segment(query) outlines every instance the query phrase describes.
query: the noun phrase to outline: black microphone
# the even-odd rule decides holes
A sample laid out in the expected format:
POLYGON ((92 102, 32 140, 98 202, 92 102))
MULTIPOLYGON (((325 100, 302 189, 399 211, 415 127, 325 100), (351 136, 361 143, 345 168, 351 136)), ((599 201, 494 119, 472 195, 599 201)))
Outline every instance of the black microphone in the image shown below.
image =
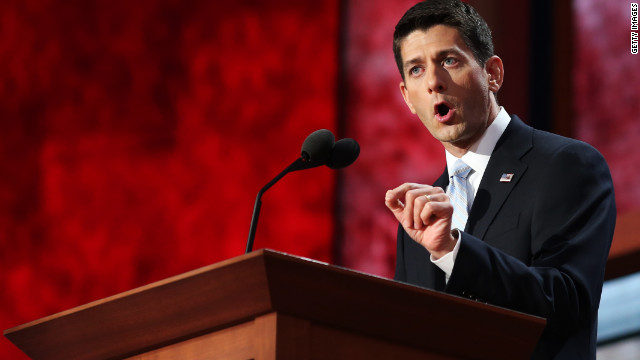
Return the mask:
POLYGON ((333 169, 337 169, 346 167, 352 164, 357 158, 359 156, 360 150, 359 144, 353 139, 349 138, 345 138, 336 142, 333 148, 333 150, 327 162, 327 166, 333 169))
POLYGON ((314 132, 309 135, 302 144, 301 153, 301 158, 306 161, 315 161, 325 163, 331 155, 335 143, 335 139, 333 133, 325 128, 314 132))
POLYGON ((303 143, 301 150, 301 156, 268 183, 258 192, 253 212, 247 245, 245 253, 248 253, 252 251, 261 205, 261 197, 266 191, 289 172, 308 169, 320 166, 325 165, 333 169, 338 169, 348 166, 354 162, 359 155, 360 149, 358 144, 354 139, 346 138, 335 142, 335 138, 332 132, 325 129, 321 129, 310 134, 303 143))

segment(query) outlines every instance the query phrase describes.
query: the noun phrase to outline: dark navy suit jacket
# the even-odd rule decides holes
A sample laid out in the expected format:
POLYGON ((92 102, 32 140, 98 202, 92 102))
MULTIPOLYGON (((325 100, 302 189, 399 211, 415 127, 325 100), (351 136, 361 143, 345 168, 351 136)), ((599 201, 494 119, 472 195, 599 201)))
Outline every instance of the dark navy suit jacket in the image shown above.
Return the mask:
MULTIPOLYGON (((606 261, 612 240, 616 216, 614 193, 609 169, 602 155, 586 143, 533 129, 512 114, 512 120, 497 143, 482 179, 473 204, 451 276, 446 286, 443 272, 429 260, 429 253, 407 235, 400 225, 398 233, 397 248, 396 280, 477 300, 546 318, 547 325, 532 358, 549 359, 595 359, 597 317, 606 261), (502 174, 514 174, 510 182, 500 182, 502 174)), ((445 188, 448 184, 447 169, 433 185, 445 188)))

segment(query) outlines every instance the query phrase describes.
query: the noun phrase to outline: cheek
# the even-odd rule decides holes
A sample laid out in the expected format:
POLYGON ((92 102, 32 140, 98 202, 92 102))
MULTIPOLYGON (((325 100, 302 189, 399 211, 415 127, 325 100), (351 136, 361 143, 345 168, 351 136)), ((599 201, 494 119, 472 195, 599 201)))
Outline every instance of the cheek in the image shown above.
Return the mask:
POLYGON ((425 99, 424 95, 418 92, 412 92, 409 97, 410 103, 410 108, 414 114, 421 114, 426 112, 429 106, 428 103, 429 102, 425 99))
POLYGON ((483 78, 480 74, 472 73, 465 77, 461 84, 464 89, 472 94, 476 94, 479 91, 483 91, 488 89, 488 84, 483 78))
POLYGON ((482 106, 486 106, 488 98, 490 92, 488 83, 482 81, 481 79, 476 78, 474 79, 468 79, 464 85, 467 94, 466 101, 470 106, 475 107, 482 106))

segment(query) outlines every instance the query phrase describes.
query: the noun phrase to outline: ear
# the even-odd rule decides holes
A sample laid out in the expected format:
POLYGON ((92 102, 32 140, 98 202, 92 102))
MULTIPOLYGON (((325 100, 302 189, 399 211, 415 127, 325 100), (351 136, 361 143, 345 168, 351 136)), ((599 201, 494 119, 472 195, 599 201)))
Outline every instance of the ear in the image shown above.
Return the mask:
POLYGON ((416 111, 410 100, 408 95, 408 91, 404 82, 400 82, 399 87, 404 100, 410 110, 413 114, 416 114, 416 111))
POLYGON ((485 69, 488 75, 489 89, 492 93, 497 93, 501 87, 504 79, 504 69, 502 61, 499 57, 494 55, 495 56, 490 57, 485 64, 485 69))

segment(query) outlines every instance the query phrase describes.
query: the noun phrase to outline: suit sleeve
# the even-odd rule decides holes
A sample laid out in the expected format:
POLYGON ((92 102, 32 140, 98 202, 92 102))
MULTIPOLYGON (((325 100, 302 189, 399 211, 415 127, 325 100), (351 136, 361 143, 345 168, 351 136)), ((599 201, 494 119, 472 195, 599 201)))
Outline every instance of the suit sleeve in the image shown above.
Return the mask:
POLYGON ((531 220, 531 262, 527 264, 488 245, 481 240, 466 233, 462 233, 461 244, 454 268, 446 289, 449 293, 477 299, 496 305, 547 318, 547 330, 556 333, 571 331, 587 322, 593 322, 599 305, 605 266, 615 226, 615 202, 612 182, 606 162, 596 150, 586 144, 575 142, 567 145, 548 159, 548 163, 531 194, 533 216, 531 220))

